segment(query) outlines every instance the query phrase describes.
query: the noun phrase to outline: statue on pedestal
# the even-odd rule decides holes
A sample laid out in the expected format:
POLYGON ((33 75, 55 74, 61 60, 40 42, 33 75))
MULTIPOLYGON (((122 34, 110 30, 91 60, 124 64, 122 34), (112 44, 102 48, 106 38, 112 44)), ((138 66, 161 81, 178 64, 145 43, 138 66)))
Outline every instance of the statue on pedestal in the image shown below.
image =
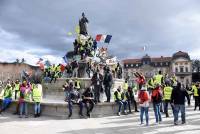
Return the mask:
POLYGON ((89 23, 88 19, 86 18, 84 12, 82 13, 82 17, 79 21, 80 33, 81 34, 82 34, 86 36, 88 35, 87 24, 88 23, 89 23))

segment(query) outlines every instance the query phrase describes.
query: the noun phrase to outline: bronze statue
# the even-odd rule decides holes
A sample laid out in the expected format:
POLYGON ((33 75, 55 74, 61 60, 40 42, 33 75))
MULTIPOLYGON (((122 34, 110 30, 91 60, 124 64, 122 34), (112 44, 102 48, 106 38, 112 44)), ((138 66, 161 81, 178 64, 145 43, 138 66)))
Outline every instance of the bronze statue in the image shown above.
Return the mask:
POLYGON ((80 34, 87 35, 88 35, 87 27, 87 23, 89 23, 88 19, 86 18, 84 13, 82 13, 82 17, 79 21, 80 32, 80 34))

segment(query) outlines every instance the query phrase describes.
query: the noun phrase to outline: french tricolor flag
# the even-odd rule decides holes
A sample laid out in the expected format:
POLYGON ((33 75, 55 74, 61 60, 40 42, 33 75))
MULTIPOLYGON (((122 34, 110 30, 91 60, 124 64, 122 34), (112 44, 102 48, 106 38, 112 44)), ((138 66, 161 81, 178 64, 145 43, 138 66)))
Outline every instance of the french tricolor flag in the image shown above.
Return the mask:
POLYGON ((106 43, 110 43, 110 41, 112 37, 112 35, 107 35, 100 34, 96 35, 96 41, 102 41, 106 43))

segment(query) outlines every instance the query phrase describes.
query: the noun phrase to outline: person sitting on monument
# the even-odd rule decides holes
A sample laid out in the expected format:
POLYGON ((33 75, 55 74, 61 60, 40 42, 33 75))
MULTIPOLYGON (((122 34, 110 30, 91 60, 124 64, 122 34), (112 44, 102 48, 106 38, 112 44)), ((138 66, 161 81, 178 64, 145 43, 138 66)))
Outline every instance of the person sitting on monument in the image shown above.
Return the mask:
POLYGON ((1 113, 1 112, 5 111, 8 107, 12 101, 12 88, 11 84, 8 83, 2 93, 3 94, 2 98, 3 98, 2 106, 0 110, 0 115, 1 113))
POLYGON ((117 115, 120 116, 121 114, 121 109, 123 105, 124 107, 124 113, 127 114, 126 109, 127 101, 125 101, 125 97, 126 96, 122 95, 123 94, 121 90, 121 86, 120 85, 114 93, 114 100, 118 105, 119 106, 117 115), (123 96, 123 98, 121 97, 123 96))
POLYGON ((89 86, 89 88, 87 88, 83 94, 83 103, 85 104, 87 111, 87 116, 90 118, 92 110, 93 110, 95 102, 94 104, 94 95, 92 90, 89 86))
POLYGON ((69 113, 68 118, 71 118, 72 114, 73 104, 75 104, 79 105, 80 110, 79 113, 80 117, 83 117, 82 111, 83 109, 83 104, 80 93, 75 89, 74 89, 73 85, 73 81, 71 79, 69 82, 68 90, 67 88, 68 92, 68 96, 67 101, 68 99, 68 105, 69 113))
POLYGON ((67 63, 66 67, 65 65, 65 69, 67 74, 67 78, 71 78, 73 74, 73 72, 72 67, 70 63, 67 63))

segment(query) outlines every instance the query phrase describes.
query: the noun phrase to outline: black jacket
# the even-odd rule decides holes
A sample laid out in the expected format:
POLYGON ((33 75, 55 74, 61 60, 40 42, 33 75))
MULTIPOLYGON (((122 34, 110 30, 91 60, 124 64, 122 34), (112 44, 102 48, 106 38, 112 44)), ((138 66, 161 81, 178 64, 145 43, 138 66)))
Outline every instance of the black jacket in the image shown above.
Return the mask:
POLYGON ((185 96, 187 99, 189 105, 190 103, 190 99, 188 94, 186 90, 184 89, 183 89, 176 87, 172 92, 171 99, 171 103, 182 105, 186 104, 185 103, 185 96))

